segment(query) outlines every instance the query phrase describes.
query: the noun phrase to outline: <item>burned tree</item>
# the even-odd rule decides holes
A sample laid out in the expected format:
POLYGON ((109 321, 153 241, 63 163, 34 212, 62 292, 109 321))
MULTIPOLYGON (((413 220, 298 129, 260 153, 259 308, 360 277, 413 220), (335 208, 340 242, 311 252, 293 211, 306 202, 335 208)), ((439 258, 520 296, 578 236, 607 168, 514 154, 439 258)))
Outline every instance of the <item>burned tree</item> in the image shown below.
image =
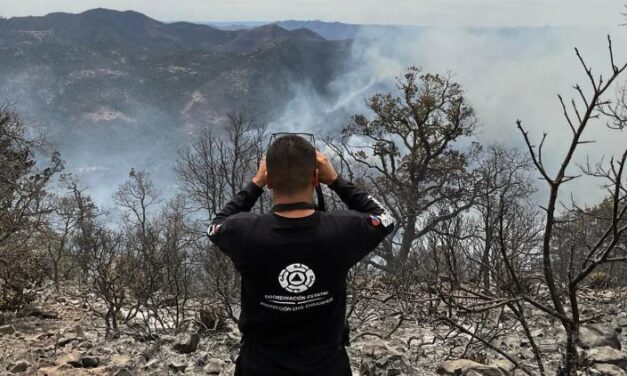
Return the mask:
POLYGON ((125 262, 122 235, 118 232, 108 229, 100 219, 102 214, 92 201, 90 196, 84 193, 77 181, 73 180, 70 185, 75 207, 75 229, 72 239, 72 245, 75 249, 77 262, 81 272, 78 277, 80 296, 90 309, 104 320, 106 328, 106 337, 115 337, 119 335, 121 313, 128 299, 123 282, 127 275, 132 275, 136 266, 125 262), (91 293, 99 299, 104 305, 104 311, 90 298, 91 293))
POLYGON ((16 114, 12 113, 7 106, 1 106, 0 111, 0 308, 9 308, 22 305, 27 301, 23 294, 25 287, 38 280, 43 270, 43 245, 37 237, 41 234, 44 227, 45 216, 52 211, 52 203, 47 192, 47 188, 53 176, 63 169, 63 165, 58 153, 51 152, 49 165, 44 168, 38 168, 35 153, 46 152, 49 147, 42 137, 31 138, 27 136, 25 127, 16 114))
POLYGON ((263 154, 265 127, 257 123, 253 116, 241 113, 229 113, 223 128, 216 130, 204 129, 193 143, 181 151, 176 170, 177 175, 182 184, 182 190, 193 202, 206 218, 212 218, 215 213, 235 195, 244 183, 254 175, 257 164, 263 154))
POLYGON ((69 194, 68 195, 56 197, 53 210, 47 222, 48 229, 45 235, 47 240, 46 244, 48 258, 51 268, 51 277, 55 285, 55 289, 59 289, 60 282, 66 278, 72 271, 76 265, 72 258, 72 239, 78 220, 76 203, 73 195, 69 194))
POLYGON ((610 196, 612 209, 607 228, 595 241, 581 245, 585 247, 587 256, 582 262, 577 263, 574 257, 574 247, 570 250, 567 287, 563 288, 556 284, 556 273, 553 266, 554 240, 553 232, 557 217, 556 208, 562 185, 578 177, 568 173, 575 152, 579 146, 588 142, 582 138, 582 134, 592 121, 602 114, 602 109, 610 103, 603 97, 616 80, 627 67, 627 63, 619 67, 615 63, 611 40, 608 36, 611 73, 607 79, 600 75, 597 79, 576 48, 576 54, 589 80, 592 94, 586 95, 580 84, 574 87, 580 99, 580 104, 572 99, 570 111, 561 96, 559 97, 563 110, 565 119, 571 132, 570 144, 555 175, 550 175, 542 158, 542 147, 547 134, 544 135, 539 145, 535 148, 520 120, 516 123, 522 133, 536 168, 548 186, 550 194, 547 205, 543 208, 545 212, 542 248, 543 274, 548 292, 549 304, 536 302, 537 307, 558 319, 566 331, 567 335, 562 375, 575 375, 580 364, 577 348, 580 325, 589 318, 581 317, 578 305, 578 292, 580 283, 602 264, 620 261, 622 257, 614 256, 617 250, 616 246, 627 227, 621 225, 621 221, 627 214, 627 189, 624 172, 627 155, 627 148, 618 159, 612 158, 607 166, 598 165, 595 169, 583 169, 583 173, 605 179, 610 196))
MULTIPOLYGON (((217 130, 203 130, 195 142, 189 147, 181 151, 176 170, 179 179, 182 183, 182 190, 189 199, 195 212, 195 217, 198 221, 196 228, 206 227, 206 222, 211 219, 254 174, 264 150, 265 126, 258 124, 254 117, 242 112, 228 114, 224 127, 217 130)), ((202 271, 199 276, 203 286, 203 299, 206 310, 214 312, 223 319, 237 320, 237 310, 239 278, 231 262, 220 252, 207 241, 203 230, 195 235, 200 236, 196 249, 197 253, 195 256, 197 264, 202 265, 202 271)), ((256 210, 263 211, 266 204, 261 197, 256 210)))
POLYGON ((362 114, 354 116, 350 125, 343 130, 340 144, 329 143, 350 173, 351 177, 371 186, 397 221, 395 232, 377 254, 384 262, 369 261, 372 265, 391 272, 403 265, 416 246, 416 242, 443 221, 450 220, 471 207, 474 194, 474 177, 469 170, 469 163, 479 149, 474 143, 467 151, 462 151, 456 143, 471 135, 476 125, 474 110, 467 101, 460 85, 449 76, 422 74, 418 68, 412 66, 398 81, 399 95, 377 94, 366 102, 374 114, 372 120, 362 114), (397 244, 393 243, 393 239, 399 239, 397 244))
POLYGON ((497 279, 494 284, 478 281, 454 280, 441 286, 443 301, 450 307, 465 314, 457 318, 441 317, 443 321, 471 337, 470 343, 478 343, 502 355, 527 374, 547 374, 546 359, 531 329, 529 316, 540 314, 559 323, 564 328, 562 360, 558 375, 575 376, 583 365, 577 347, 580 343, 580 327, 594 318, 581 313, 579 295, 582 284, 596 271, 604 265, 627 261, 622 247, 627 229, 625 222, 627 215, 627 190, 624 170, 627 158, 627 149, 607 163, 600 163, 594 166, 580 166, 580 175, 572 173, 575 154, 582 145, 591 142, 582 138, 584 131, 603 116, 607 116, 611 128, 620 128, 620 108, 605 98, 606 93, 627 67, 615 65, 611 41, 608 37, 611 68, 609 77, 595 76, 577 49, 576 54, 589 80, 590 92, 578 85, 573 86, 577 97, 568 103, 559 95, 559 100, 570 135, 568 146, 553 174, 543 158, 543 148, 547 133, 543 135, 539 144, 535 146, 520 120, 516 126, 521 132, 534 168, 548 188, 548 202, 540 208, 543 212, 537 226, 538 242, 533 241, 534 220, 526 206, 504 196, 493 202, 496 257, 488 263, 482 262, 480 267, 490 270, 497 279), (575 204, 567 206, 562 198, 563 185, 576 179, 583 175, 603 179, 608 196, 603 205, 607 210, 594 212, 583 210, 575 204), (498 346, 497 328, 512 325, 520 328, 529 341, 535 365, 520 361, 498 346), (586 227, 584 234, 569 233, 586 227))

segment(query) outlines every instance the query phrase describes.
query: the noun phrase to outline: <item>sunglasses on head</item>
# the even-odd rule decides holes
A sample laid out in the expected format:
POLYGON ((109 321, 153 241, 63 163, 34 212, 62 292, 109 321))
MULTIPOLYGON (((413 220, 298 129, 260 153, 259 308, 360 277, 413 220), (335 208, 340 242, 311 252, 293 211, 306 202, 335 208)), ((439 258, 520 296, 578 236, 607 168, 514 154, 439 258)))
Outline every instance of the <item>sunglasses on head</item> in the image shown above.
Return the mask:
POLYGON ((280 132, 276 133, 273 133, 270 137, 269 145, 270 144, 271 144, 278 138, 283 137, 281 136, 294 135, 299 136, 303 138, 309 142, 315 147, 315 138, 314 134, 310 133, 285 132, 280 132))

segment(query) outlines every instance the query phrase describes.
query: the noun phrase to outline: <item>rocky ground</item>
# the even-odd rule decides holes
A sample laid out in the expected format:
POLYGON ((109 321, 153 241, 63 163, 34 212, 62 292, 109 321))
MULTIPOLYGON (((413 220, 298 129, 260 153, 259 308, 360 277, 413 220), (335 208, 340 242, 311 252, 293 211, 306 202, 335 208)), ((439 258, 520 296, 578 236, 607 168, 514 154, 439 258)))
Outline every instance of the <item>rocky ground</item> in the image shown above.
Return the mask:
MULTIPOLYGON (((18 314, 6 314, 0 318, 0 374, 73 375, 166 375, 175 374, 198 375, 232 375, 239 346, 239 333, 231 326, 222 331, 197 334, 194 330, 183 331, 177 334, 160 336, 159 341, 138 341, 129 333, 124 333, 118 338, 105 340, 105 329, 102 320, 81 300, 63 291, 57 292, 48 287, 40 292, 35 305, 18 314)), ((520 370, 512 370, 511 363, 492 352, 488 352, 458 360, 454 359, 468 338, 455 333, 442 326, 408 320, 389 338, 384 339, 369 335, 358 335, 374 328, 395 324, 382 322, 353 331, 352 337, 360 336, 349 347, 354 376, 397 375, 522 375, 520 370)), ((589 292, 581 298, 586 316, 600 316, 582 330, 582 353, 590 367, 583 375, 627 376, 627 338, 627 314, 624 291, 609 290, 589 292)), ((564 333, 557 324, 538 314, 536 319, 531 319, 533 334, 548 360, 547 365, 553 372, 559 361, 560 342, 564 333)), ((518 360, 524 360, 531 364, 532 354, 527 340, 520 334, 520 330, 514 330, 512 334, 500 339, 499 345, 518 360)))

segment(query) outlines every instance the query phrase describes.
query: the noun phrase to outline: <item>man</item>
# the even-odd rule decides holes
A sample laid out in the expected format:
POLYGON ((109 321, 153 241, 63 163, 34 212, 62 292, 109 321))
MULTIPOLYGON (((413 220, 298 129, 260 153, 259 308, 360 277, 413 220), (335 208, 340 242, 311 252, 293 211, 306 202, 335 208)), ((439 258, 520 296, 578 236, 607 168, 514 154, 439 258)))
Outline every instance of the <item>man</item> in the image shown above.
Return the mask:
POLYGON ((230 257, 241 275, 241 311, 239 324, 243 344, 236 365, 235 375, 352 375, 345 347, 346 276, 349 269, 377 246, 393 230, 393 223, 382 207, 370 196, 339 176, 327 158, 302 137, 287 134, 272 143, 254 178, 216 216, 207 230, 211 241, 230 257), (327 184, 351 210, 328 212, 316 211, 311 199, 318 183, 327 184), (255 214, 249 213, 266 185, 272 190, 274 205, 270 214, 255 214))

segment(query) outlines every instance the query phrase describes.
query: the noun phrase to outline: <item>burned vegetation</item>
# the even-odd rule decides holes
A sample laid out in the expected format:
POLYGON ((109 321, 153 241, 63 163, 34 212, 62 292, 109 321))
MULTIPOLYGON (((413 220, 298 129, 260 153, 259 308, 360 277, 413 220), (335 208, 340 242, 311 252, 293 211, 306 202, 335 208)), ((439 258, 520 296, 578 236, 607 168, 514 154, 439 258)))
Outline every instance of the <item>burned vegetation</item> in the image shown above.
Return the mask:
MULTIPOLYGON (((350 272, 347 320, 350 326, 352 368, 362 375, 579 375, 627 375, 626 333, 627 321, 627 150, 604 161, 575 165, 575 156, 585 152, 584 130, 607 125, 619 138, 627 122, 627 110, 621 78, 627 65, 617 65, 609 40, 609 71, 601 76, 576 54, 589 82, 574 86, 573 100, 559 97, 565 125, 547 126, 544 136, 527 131, 523 121, 516 122, 525 148, 518 150, 499 145, 481 145, 471 141, 479 122, 460 85, 449 75, 430 74, 412 66, 398 78, 397 92, 369 97, 370 114, 355 115, 339 136, 325 136, 321 146, 331 152, 340 174, 378 194, 397 224, 391 237, 350 272), (583 206, 569 199, 565 185, 584 177, 599 180, 604 200, 583 206), (543 160, 544 139, 560 136, 567 144, 559 160, 543 160), (533 201, 537 190, 549 192, 544 203, 533 201)), ((230 113, 222 127, 203 131, 180 155, 176 166, 178 192, 166 200, 145 171, 132 169, 113 197, 114 214, 97 207, 82 183, 64 169, 62 159, 42 137, 33 137, 9 106, 0 111, 0 364, 5 371, 50 374, 151 374, 163 370, 192 374, 230 374, 238 345, 239 277, 230 261, 209 242, 205 234, 207 221, 253 176, 268 139, 266 127, 246 112, 230 113)), ((262 214, 270 209, 270 197, 264 196, 253 210, 262 214)), ((342 207, 329 193, 328 210, 342 207)))

